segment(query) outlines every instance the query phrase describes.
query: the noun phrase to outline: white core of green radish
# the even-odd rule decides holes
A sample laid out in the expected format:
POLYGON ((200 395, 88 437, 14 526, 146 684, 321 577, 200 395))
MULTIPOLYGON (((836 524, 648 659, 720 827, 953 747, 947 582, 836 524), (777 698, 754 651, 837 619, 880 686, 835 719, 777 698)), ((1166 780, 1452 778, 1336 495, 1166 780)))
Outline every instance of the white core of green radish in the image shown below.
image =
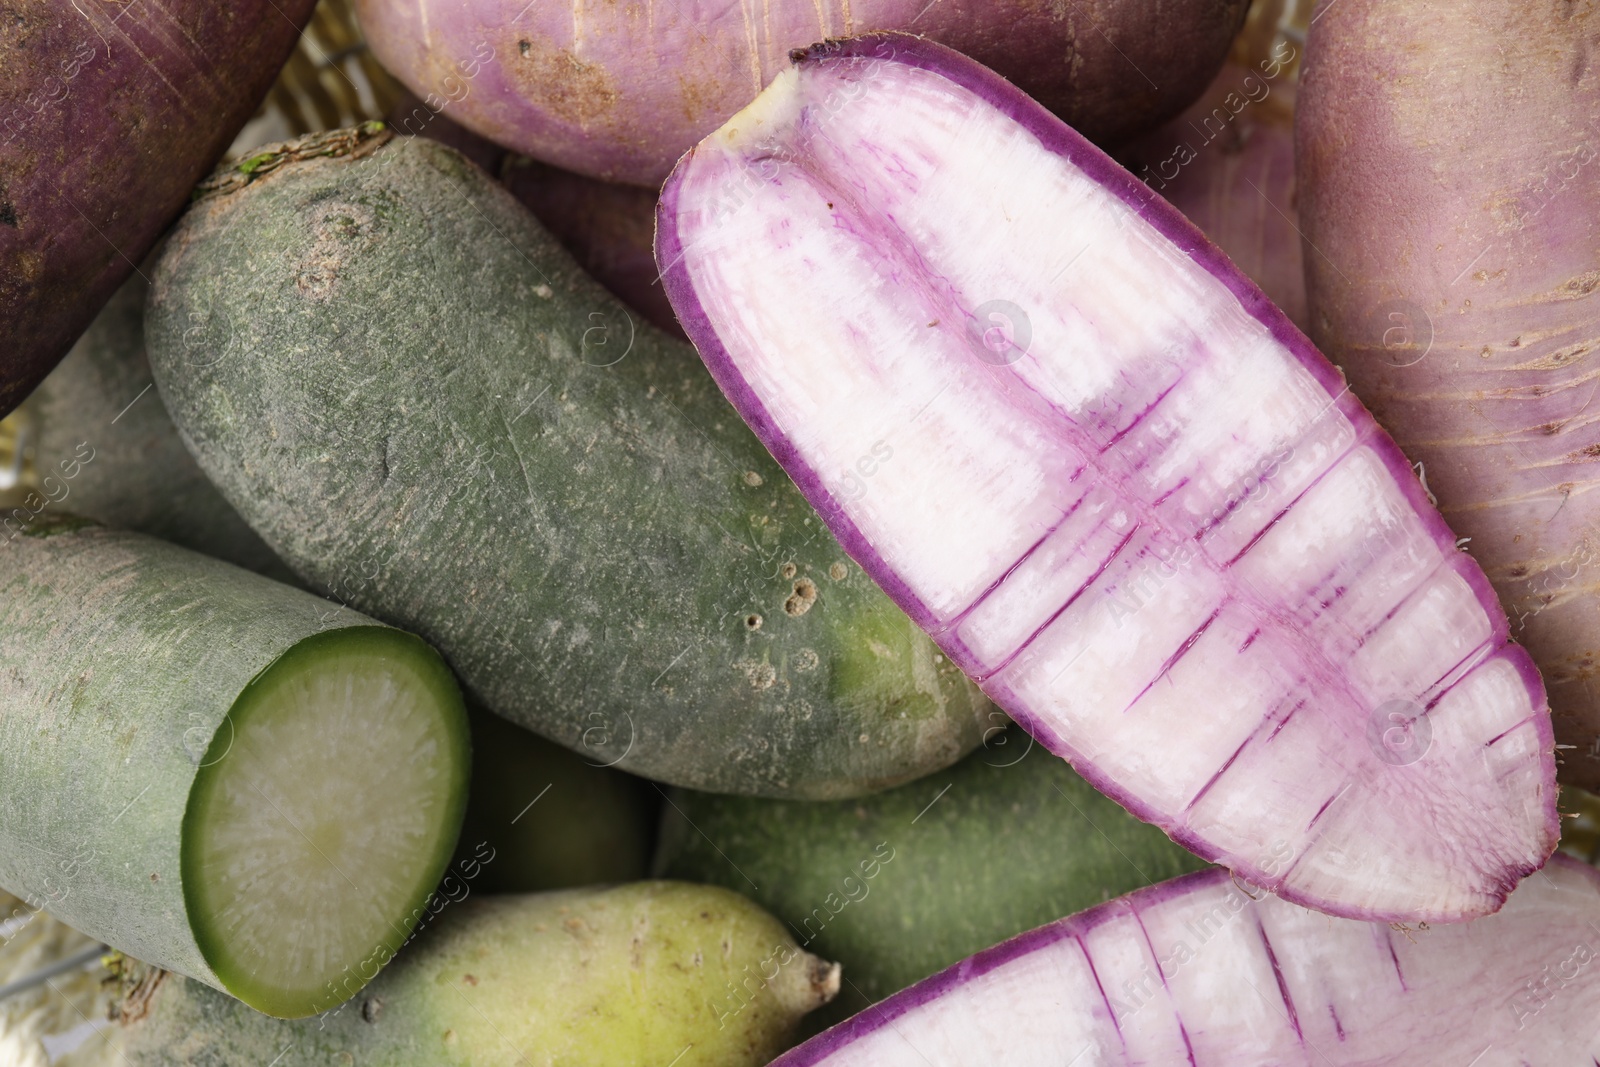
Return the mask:
POLYGON ((465 742, 459 715, 442 713, 441 668, 365 636, 288 654, 255 681, 219 729, 191 797, 185 840, 185 893, 196 935, 207 958, 228 989, 261 1011, 293 1017, 332 1007, 351 996, 386 962, 407 936, 452 847, 459 826, 465 742))

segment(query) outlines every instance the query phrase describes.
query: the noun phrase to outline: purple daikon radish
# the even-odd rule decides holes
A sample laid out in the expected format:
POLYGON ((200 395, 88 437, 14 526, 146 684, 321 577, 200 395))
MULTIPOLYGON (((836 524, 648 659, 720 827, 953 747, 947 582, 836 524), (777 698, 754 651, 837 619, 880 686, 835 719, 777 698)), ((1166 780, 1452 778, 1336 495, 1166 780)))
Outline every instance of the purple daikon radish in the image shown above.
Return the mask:
POLYGON ((1000 1062, 1010 1067, 1131 1067, 1136 1064, 1244 1067, 1488 1067, 1600 1063, 1600 872, 1562 855, 1519 887, 1500 913, 1461 924, 1413 929, 1324 916, 1252 890, 1219 870, 1204 871, 1131 894, 1001 943, 889 998, 778 1058, 772 1067, 936 1067, 1000 1062))
POLYGON ((877 34, 803 49, 755 102, 679 161, 658 207, 657 254, 675 311, 724 391, 859 562, 995 701, 1105 792, 1191 849, 1291 901, 1353 919, 1454 921, 1494 912, 1521 878, 1541 866, 1557 842, 1553 741, 1542 685, 1478 567, 1457 545, 1406 461, 1310 343, 1195 228, 1145 186, 990 70, 930 41, 877 34))

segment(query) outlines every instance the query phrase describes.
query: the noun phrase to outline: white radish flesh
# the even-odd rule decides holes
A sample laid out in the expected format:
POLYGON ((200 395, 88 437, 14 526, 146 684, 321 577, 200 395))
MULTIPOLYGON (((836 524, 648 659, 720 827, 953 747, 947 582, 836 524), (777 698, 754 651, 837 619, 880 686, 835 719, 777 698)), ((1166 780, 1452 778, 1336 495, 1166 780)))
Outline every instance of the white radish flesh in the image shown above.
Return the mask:
POLYGON ((1131 894, 998 945, 874 1006, 782 1057, 773 1067, 947 1067, 996 1062, 1015 1067, 1120 1067, 1183 1064, 1205 1067, 1384 1067, 1590 1064, 1600 1051, 1600 873, 1563 855, 1521 884, 1500 913, 1465 923, 1414 929, 1328 917, 1251 890, 1222 871, 1206 871, 1131 894))
POLYGON ((1476 564, 1460 551, 1403 457, 1305 338, 1183 218, 1086 142, 984 68, 926 41, 887 35, 819 45, 681 162, 662 194, 657 251, 675 309, 724 391, 866 569, 997 702, 1102 789, 1191 848, 1289 899, 1351 918, 1450 921, 1491 912, 1556 843, 1553 742, 1541 683, 1476 564))

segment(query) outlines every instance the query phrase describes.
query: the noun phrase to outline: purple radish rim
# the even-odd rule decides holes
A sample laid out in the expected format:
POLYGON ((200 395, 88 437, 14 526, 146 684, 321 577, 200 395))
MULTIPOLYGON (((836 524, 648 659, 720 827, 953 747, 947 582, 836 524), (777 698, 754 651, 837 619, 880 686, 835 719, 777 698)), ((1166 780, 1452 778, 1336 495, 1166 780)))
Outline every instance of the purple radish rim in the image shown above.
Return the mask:
MULTIPOLYGON (((968 57, 925 38, 897 31, 824 41, 789 53, 795 67, 860 59, 891 61, 931 72, 974 94, 1031 133, 1045 149, 1064 159, 1123 202, 1217 281, 1298 360, 1328 396, 1329 404, 1350 421, 1359 441, 1379 458, 1426 531, 1442 546, 1457 541, 1398 446, 1349 389, 1343 375, 1243 272, 1190 221, 1127 170, 1001 76, 968 57)), ((656 214, 656 257, 665 290, 681 324, 718 386, 778 463, 819 511, 843 548, 916 624, 933 634, 939 622, 837 504, 818 472, 799 454, 751 388, 717 334, 694 289, 677 220, 683 177, 699 146, 681 156, 663 187, 656 214)), ((1527 651, 1510 639, 1508 618, 1482 569, 1475 565, 1455 568, 1468 582, 1491 622, 1491 641, 1500 643, 1480 660, 1509 660, 1531 696, 1544 780, 1555 779, 1555 742, 1543 680, 1527 651)), ((1141 820, 1161 827, 1174 841, 1209 862, 1223 862, 1223 852, 1184 830, 1161 825, 1161 813, 1131 797, 1047 726, 986 687, 979 686, 1037 740, 1072 765, 1081 776, 1141 820)), ((1284 885, 1294 863, 1264 884, 1281 899, 1339 917, 1361 920, 1451 922, 1475 917, 1459 913, 1395 916, 1378 910, 1334 905, 1284 885)), ((1521 879, 1541 867, 1509 868, 1492 894, 1496 911, 1521 879)), ((1554 804, 1549 805, 1545 829, 1553 853, 1561 826, 1554 804)))

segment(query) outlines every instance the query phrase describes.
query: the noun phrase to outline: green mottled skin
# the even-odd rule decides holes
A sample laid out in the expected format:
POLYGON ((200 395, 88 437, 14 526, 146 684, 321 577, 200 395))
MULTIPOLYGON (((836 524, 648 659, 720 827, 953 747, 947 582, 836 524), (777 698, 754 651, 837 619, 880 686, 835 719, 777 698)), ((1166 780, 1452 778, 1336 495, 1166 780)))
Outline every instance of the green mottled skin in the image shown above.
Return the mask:
POLYGON ((425 139, 366 134, 351 156, 287 162, 246 185, 200 198, 174 232, 154 277, 145 331, 159 390, 201 466, 252 526, 304 579, 434 643, 484 706, 567 746, 640 775, 717 792, 825 799, 871 792, 947 766, 977 744, 990 705, 851 561, 682 345, 631 319, 506 192, 455 152, 425 139))
POLYGON ((1097 792, 1065 763, 1012 728, 945 773, 859 801, 810 804, 674 792, 665 817, 656 873, 739 888, 787 923, 805 949, 842 963, 844 983, 838 1000, 806 1022, 820 1030, 888 995, 1004 939, 1138 888, 1202 868, 1204 863, 1097 792))
POLYGON ((329 620, 325 601, 249 572, 148 537, 43 514, 18 536, 0 540, 0 886, 128 954, 221 987, 198 947, 185 907, 180 869, 181 826, 192 782, 219 725, 251 679, 299 641, 328 628, 375 624, 351 611, 329 620))
POLYGON ((317 1019, 273 1020, 196 983, 168 977, 157 987, 146 1014, 112 1031, 125 1067, 240 1067, 271 1064, 275 1067, 451 1067, 603 1065, 658 1067, 759 1067, 787 1046, 800 1015, 824 1000, 829 983, 827 969, 796 949, 784 926, 738 895, 712 887, 657 882, 525 896, 473 897, 445 907, 436 923, 344 1008, 317 1019), (722 1007, 728 985, 758 971, 768 959, 767 973, 778 976, 735 1013, 722 1007))
POLYGON ((185 448, 154 389, 143 343, 143 305, 148 285, 137 273, 120 288, 55 370, 26 402, 35 428, 35 466, 41 477, 52 477, 64 485, 61 506, 111 526, 142 532, 283 580, 293 581, 292 575, 208 481, 185 448), (58 469, 83 442, 94 448, 95 458, 74 478, 64 482, 58 469))
POLYGON ((471 718, 474 759, 470 797, 458 851, 458 862, 482 857, 492 850, 494 860, 483 864, 473 884, 477 891, 526 893, 640 879, 648 872, 662 797, 654 784, 590 760, 496 716, 472 708, 471 718))

